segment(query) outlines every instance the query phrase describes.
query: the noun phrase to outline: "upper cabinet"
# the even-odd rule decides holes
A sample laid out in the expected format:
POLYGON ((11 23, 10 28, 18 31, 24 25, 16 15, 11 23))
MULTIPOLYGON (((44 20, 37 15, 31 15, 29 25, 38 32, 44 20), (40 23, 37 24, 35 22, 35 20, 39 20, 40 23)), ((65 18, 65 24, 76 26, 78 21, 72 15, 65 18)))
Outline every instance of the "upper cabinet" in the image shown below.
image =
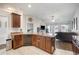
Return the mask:
POLYGON ((20 17, 20 15, 15 13, 13 13, 11 14, 12 18, 12 27, 15 28, 19 28, 20 26, 20 20, 21 22, 20 17))

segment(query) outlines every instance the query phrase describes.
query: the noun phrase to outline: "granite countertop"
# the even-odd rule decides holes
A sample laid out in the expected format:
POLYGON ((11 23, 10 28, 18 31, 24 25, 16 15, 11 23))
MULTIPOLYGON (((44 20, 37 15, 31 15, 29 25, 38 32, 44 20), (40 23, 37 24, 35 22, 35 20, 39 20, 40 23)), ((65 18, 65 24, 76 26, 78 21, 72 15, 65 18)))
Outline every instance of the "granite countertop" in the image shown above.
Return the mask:
POLYGON ((11 36, 18 35, 36 35, 49 37, 54 37, 56 36, 49 34, 51 33, 29 33, 17 32, 13 32, 12 31, 11 36))
POLYGON ((56 37, 50 34, 46 34, 34 33, 22 33, 25 35, 37 35, 41 36, 52 37, 56 37))
POLYGON ((17 34, 11 34, 14 35, 23 35, 23 33, 19 33, 17 34))
POLYGON ((12 32, 11 35, 18 35, 23 34, 23 32, 12 32))
POLYGON ((24 33, 20 32, 16 32, 10 35, 36 35, 49 37, 56 37, 52 35, 48 33, 49 34, 43 33, 45 34, 37 33, 24 33))

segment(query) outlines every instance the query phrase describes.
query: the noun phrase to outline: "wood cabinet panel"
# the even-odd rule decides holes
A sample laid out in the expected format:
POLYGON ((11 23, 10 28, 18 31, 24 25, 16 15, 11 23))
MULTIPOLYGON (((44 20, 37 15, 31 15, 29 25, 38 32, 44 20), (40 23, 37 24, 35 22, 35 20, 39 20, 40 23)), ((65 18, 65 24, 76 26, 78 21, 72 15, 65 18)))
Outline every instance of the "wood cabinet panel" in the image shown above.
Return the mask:
POLYGON ((40 37, 40 48, 44 50, 45 50, 45 38, 44 37, 40 37))
POLYGON ((33 35, 32 38, 32 45, 35 46, 36 46, 36 36, 33 35))
POLYGON ((21 35, 15 35, 13 39, 13 49, 19 48, 19 47, 23 46, 23 36, 21 35))
POLYGON ((19 26, 20 28, 20 15, 14 13, 10 14, 12 15, 12 27, 18 28, 19 26))
MULTIPOLYGON (((51 37, 42 36, 38 35, 29 35, 31 36, 26 35, 30 38, 26 39, 26 41, 31 42, 32 45, 37 47, 49 53, 52 53, 53 52, 55 48, 54 44, 55 40, 54 42, 55 39, 51 37), (27 40, 30 39, 31 39, 31 41, 27 40), (53 46, 53 50, 52 48, 53 46), (53 44, 52 45, 52 43, 53 43, 53 44)), ((24 41, 23 37, 23 33, 22 35, 14 35, 13 40, 13 49, 19 48, 19 47, 23 46, 24 42, 22 41, 24 41)))
POLYGON ((32 45, 37 47, 50 53, 53 53, 55 49, 55 45, 54 41, 55 43, 55 38, 48 37, 44 36, 33 36, 32 39, 32 45), (53 44, 52 45, 52 43, 53 43, 53 44), (52 48, 53 48, 53 49, 52 50, 52 48))
POLYGON ((52 52, 52 43, 51 38, 47 37, 46 38, 46 51, 50 52, 51 54, 52 52))
POLYGON ((39 47, 40 47, 40 37, 38 36, 36 36, 36 46, 39 47))
POLYGON ((76 55, 78 55, 79 53, 79 48, 77 47, 76 46, 73 42, 72 44, 73 53, 76 55))

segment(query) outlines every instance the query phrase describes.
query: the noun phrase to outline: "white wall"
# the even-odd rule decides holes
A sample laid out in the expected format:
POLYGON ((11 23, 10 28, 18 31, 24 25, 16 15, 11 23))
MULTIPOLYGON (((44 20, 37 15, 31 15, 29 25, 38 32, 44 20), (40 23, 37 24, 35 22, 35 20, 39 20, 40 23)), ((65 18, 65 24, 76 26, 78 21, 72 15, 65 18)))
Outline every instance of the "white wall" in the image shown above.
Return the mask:
POLYGON ((1 10, 0 11, 0 20, 1 24, 0 31, 0 44, 5 44, 6 42, 7 37, 8 39, 9 29, 9 23, 8 25, 9 21, 9 13, 5 12, 1 10), (5 23, 6 21, 6 25, 5 23))
MULTIPOLYGON (((31 15, 32 19, 33 19, 31 23, 34 23, 33 24, 33 33, 37 33, 37 27, 40 27, 40 25, 46 25, 43 21, 35 17, 32 17, 31 15)), ((26 16, 25 15, 24 22, 25 25, 24 26, 25 31, 24 29, 24 33, 27 33, 27 23, 30 23, 28 20, 28 19, 30 16, 26 16)))

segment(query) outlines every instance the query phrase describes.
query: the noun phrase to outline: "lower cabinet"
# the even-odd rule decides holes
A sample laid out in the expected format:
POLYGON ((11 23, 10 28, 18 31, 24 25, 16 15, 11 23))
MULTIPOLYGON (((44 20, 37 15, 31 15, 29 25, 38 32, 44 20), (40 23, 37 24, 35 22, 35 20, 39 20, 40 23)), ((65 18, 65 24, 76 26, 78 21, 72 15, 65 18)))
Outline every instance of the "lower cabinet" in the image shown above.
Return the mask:
POLYGON ((40 48, 44 50, 45 50, 45 38, 44 37, 40 37, 40 44, 39 48, 40 48))
POLYGON ((35 46, 51 54, 53 53, 54 50, 55 50, 55 45, 54 44, 55 44, 55 39, 53 37, 41 36, 40 35, 30 35, 30 36, 28 35, 27 36, 23 36, 23 34, 22 35, 13 35, 12 41, 13 40, 13 49, 15 49, 21 47, 21 46, 27 46, 28 43, 30 45, 32 44, 32 46, 35 46), (29 43, 26 42, 29 42, 29 43), (30 44, 30 43, 32 43, 30 44), (54 48, 52 49, 52 48, 54 48))
POLYGON ((72 45, 73 52, 75 55, 79 55, 79 48, 77 47, 76 46, 73 42, 72 45))
POLYGON ((32 35, 32 45, 35 46, 37 45, 37 36, 36 35, 32 35))
POLYGON ((14 35, 13 39, 12 37, 13 41, 12 40, 13 44, 12 42, 12 48, 15 49, 20 47, 23 46, 23 35, 14 35))
POLYGON ((51 38, 47 37, 46 38, 46 48, 45 48, 47 52, 52 53, 53 50, 52 49, 53 45, 52 47, 52 43, 51 38))
POLYGON ((36 46, 39 47, 40 47, 40 37, 38 36, 36 36, 36 46))
POLYGON ((51 53, 51 55, 55 49, 55 46, 53 44, 54 44, 54 41, 55 39, 51 38, 51 37, 46 37, 46 36, 34 36, 32 37, 32 45, 35 46, 41 49, 47 51, 48 53, 51 53), (52 49, 52 47, 54 48, 52 49), (52 44, 53 43, 53 44, 52 44))

